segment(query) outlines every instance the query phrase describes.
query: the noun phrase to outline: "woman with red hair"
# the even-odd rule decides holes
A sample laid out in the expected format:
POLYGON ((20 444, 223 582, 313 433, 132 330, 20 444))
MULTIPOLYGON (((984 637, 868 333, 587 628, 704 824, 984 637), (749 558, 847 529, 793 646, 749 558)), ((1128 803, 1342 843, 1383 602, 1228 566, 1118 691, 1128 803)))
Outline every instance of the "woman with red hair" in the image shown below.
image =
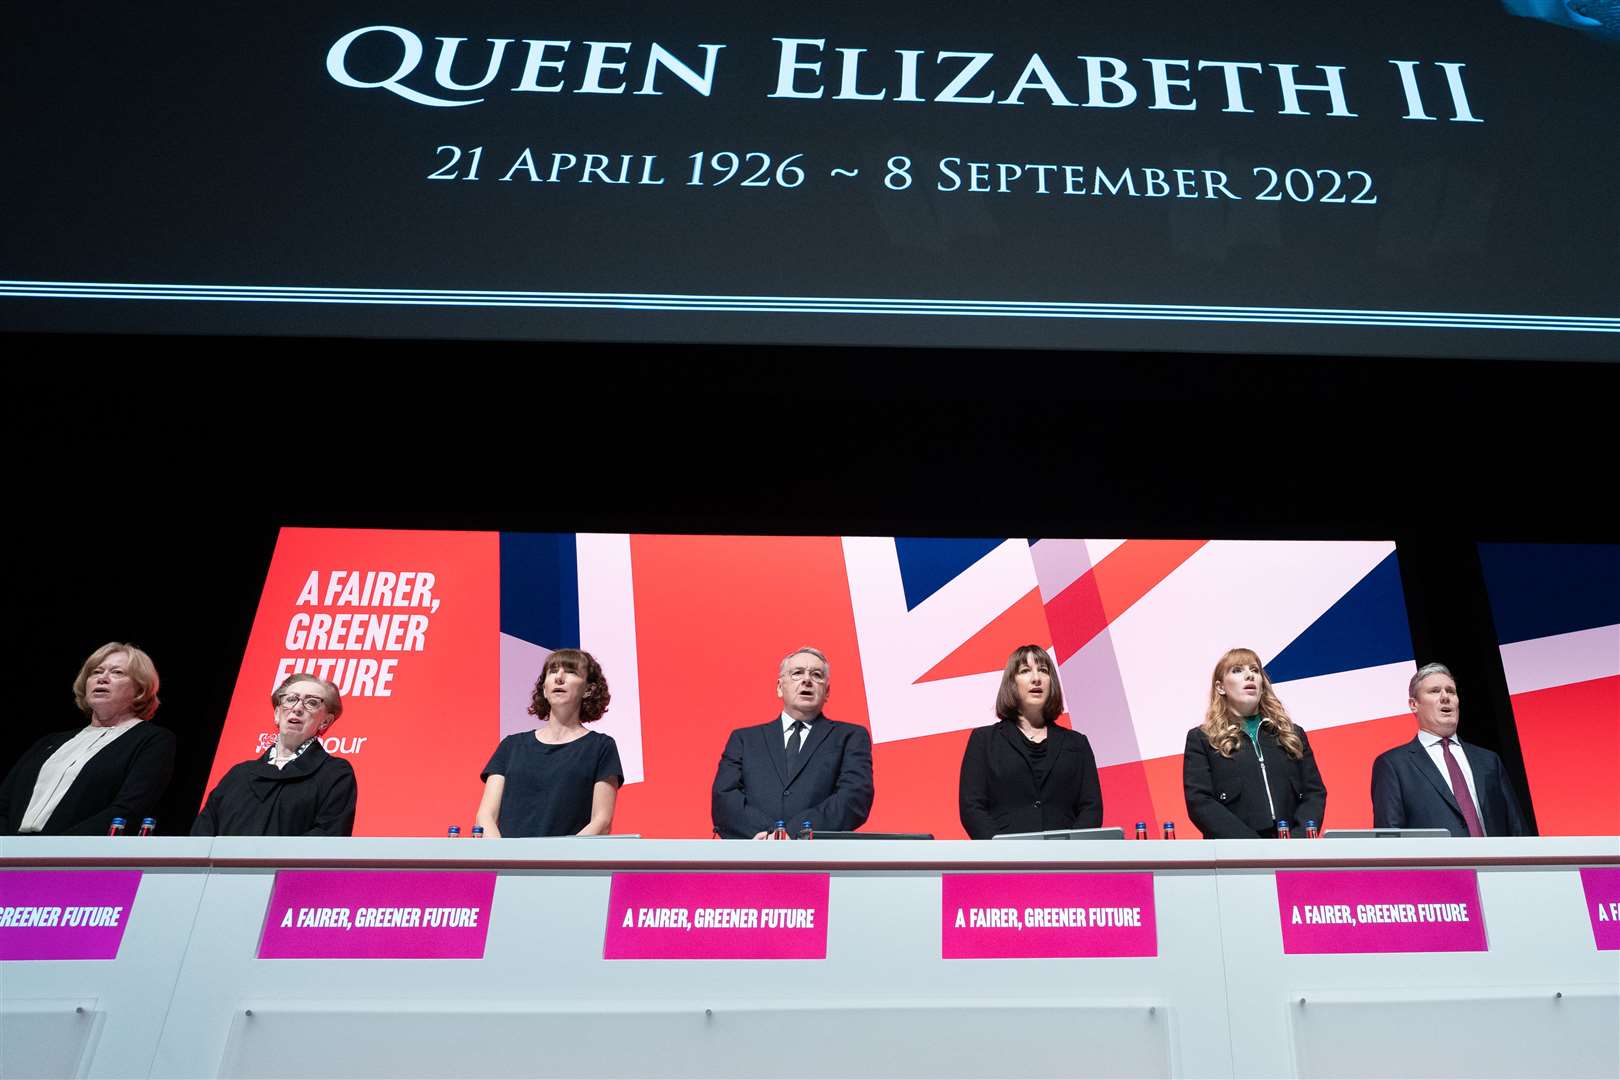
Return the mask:
POLYGON ((1255 651, 1239 648, 1226 652, 1212 674, 1209 703, 1203 724, 1189 731, 1184 756, 1184 788, 1189 817, 1207 839, 1277 837, 1279 821, 1288 821, 1294 836, 1304 836, 1306 822, 1323 823, 1327 793, 1304 731, 1293 722, 1276 694, 1255 651))

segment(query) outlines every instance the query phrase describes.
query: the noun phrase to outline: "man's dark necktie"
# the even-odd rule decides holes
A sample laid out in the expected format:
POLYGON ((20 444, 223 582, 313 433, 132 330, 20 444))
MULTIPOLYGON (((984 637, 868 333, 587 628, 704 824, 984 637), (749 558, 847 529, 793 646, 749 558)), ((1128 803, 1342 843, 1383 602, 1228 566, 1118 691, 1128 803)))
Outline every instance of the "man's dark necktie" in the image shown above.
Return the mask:
POLYGON ((1460 766, 1450 751, 1451 738, 1443 737, 1440 742, 1454 796, 1463 815, 1471 837, 1481 837, 1485 834, 1460 766))
POLYGON ((803 720, 795 720, 791 726, 785 747, 785 757, 786 763, 790 774, 796 763, 797 757, 802 747, 803 739, 807 726, 803 720))

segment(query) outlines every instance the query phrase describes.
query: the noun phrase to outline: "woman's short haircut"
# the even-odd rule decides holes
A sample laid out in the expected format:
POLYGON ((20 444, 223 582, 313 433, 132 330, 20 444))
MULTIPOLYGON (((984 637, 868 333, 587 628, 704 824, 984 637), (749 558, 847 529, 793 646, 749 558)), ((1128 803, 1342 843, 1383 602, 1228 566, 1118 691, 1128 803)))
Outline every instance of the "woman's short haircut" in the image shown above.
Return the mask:
POLYGON ((304 682, 313 683, 319 686, 332 722, 339 718, 343 710, 343 704, 338 687, 331 682, 306 673, 295 673, 286 677, 271 695, 272 707, 279 707, 289 687, 295 683, 304 682))
POLYGON ((88 716, 91 710, 86 694, 87 685, 91 675, 112 653, 123 652, 128 656, 126 671, 136 687, 136 694, 131 707, 132 714, 142 720, 151 719, 158 707, 159 676, 149 655, 133 644, 120 642, 108 642, 93 652, 83 664, 73 684, 74 699, 79 709, 88 716))
POLYGON ((550 703, 545 693, 546 676, 560 669, 579 675, 585 680, 580 711, 581 722, 590 722, 600 719, 609 705, 611 698, 607 681, 600 665, 591 654, 577 649, 565 648, 553 652, 547 659, 534 687, 528 712, 542 720, 548 718, 551 710, 550 703))
POLYGON ((1063 696, 1055 665, 1046 650, 1038 645, 1028 644, 1019 647, 1009 656, 997 695, 995 711, 998 718, 1014 722, 1020 717, 1020 703, 1017 690, 1016 675, 1026 659, 1048 676, 1050 689, 1043 703, 1042 714, 1047 724, 1055 721, 1064 711, 1063 696))

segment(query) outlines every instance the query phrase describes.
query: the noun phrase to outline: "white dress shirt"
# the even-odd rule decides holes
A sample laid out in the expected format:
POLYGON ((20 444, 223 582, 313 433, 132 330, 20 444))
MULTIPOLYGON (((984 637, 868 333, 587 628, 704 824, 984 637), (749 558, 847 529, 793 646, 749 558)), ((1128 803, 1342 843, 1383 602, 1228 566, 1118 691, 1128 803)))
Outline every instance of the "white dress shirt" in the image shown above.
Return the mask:
POLYGON ((46 824, 84 767, 95 755, 142 720, 136 717, 110 727, 88 726, 69 739, 50 756, 41 767, 31 798, 18 830, 22 833, 38 833, 46 824))
POLYGON ((803 742, 808 740, 808 735, 813 723, 811 720, 797 721, 784 710, 780 718, 783 728, 783 744, 786 749, 793 734, 792 725, 796 722, 802 722, 804 726, 800 745, 802 749, 803 742))
MULTIPOLYGON (((1452 788, 1449 770, 1444 760, 1445 748, 1441 746, 1441 736, 1420 729, 1417 737, 1440 774, 1447 790, 1452 788)), ((1483 829, 1484 818, 1470 764, 1456 736, 1451 735, 1450 755, 1456 760, 1465 780, 1471 798, 1483 829)))

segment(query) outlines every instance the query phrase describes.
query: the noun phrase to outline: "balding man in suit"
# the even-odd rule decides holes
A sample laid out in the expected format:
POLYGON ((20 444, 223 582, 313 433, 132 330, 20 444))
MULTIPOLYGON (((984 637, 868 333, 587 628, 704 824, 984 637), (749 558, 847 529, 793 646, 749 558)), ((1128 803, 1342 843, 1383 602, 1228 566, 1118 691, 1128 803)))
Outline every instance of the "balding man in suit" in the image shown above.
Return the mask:
POLYGON ((1444 665, 1433 663, 1422 666, 1409 681, 1409 704, 1419 728, 1413 741, 1380 754, 1372 768, 1371 789, 1375 828, 1445 828, 1454 836, 1523 836, 1528 831, 1499 757, 1492 751, 1458 741, 1459 699, 1453 675, 1444 665))
POLYGON ((871 739, 866 727, 831 720, 821 713, 830 691, 830 669, 822 651, 806 646, 781 659, 776 693, 783 703, 781 715, 763 724, 734 730, 728 738, 712 788, 712 818, 717 835, 727 838, 761 838, 768 835, 778 820, 784 822, 793 836, 807 820, 814 831, 853 831, 866 821, 873 799, 871 739))

